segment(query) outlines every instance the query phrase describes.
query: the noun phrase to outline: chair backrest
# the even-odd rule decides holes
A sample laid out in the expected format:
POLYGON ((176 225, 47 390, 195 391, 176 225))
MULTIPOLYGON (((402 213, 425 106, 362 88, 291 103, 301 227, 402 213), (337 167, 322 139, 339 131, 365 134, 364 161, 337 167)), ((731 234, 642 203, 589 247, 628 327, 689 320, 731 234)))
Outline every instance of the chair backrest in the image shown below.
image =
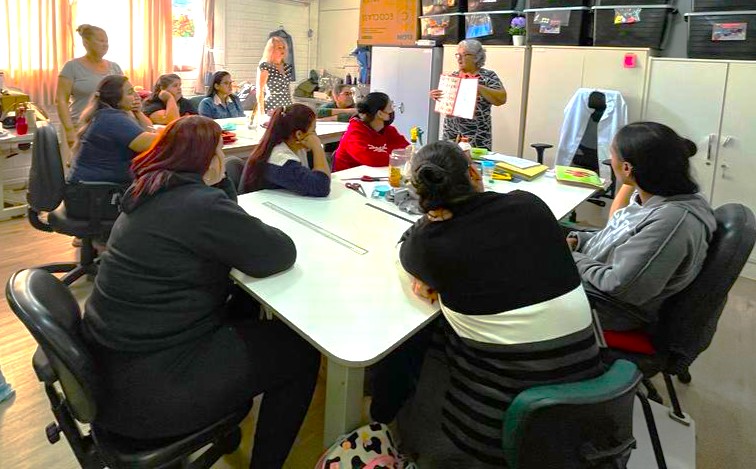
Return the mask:
POLYGON ((226 158, 224 162, 225 164, 226 175, 233 184, 235 189, 238 191, 240 182, 242 175, 244 169, 245 163, 241 158, 231 156, 226 158))
POLYGON ((658 331, 654 338, 655 346, 659 349, 668 351, 671 357, 668 371, 674 374, 683 367, 688 367, 711 343, 720 317, 726 303, 728 293, 740 274, 754 246, 756 239, 756 222, 753 212, 747 207, 741 204, 725 204, 714 211, 717 222, 717 228, 710 243, 706 259, 700 272, 693 282, 684 289, 666 300, 661 308, 658 331))
POLYGON ((198 112, 200 102, 207 96, 204 95, 198 95, 187 98, 191 105, 192 105, 194 112, 198 112))
POLYGON ((31 209, 37 212, 49 212, 55 210, 60 204, 63 199, 65 182, 65 178, 58 140, 57 133, 53 125, 40 126, 35 132, 32 149, 32 156, 27 197, 27 201, 31 209))
POLYGON ((632 433, 632 420, 634 397, 642 376, 634 364, 625 360, 617 360, 606 373, 596 378, 578 382, 530 388, 517 395, 505 414, 502 444, 509 468, 566 468, 603 467, 623 467, 635 445, 632 433))
POLYGON ((13 273, 6 286, 6 297, 10 307, 32 335, 47 357, 59 380, 66 398, 67 405, 76 419, 85 423, 92 422, 96 414, 95 398, 98 391, 98 384, 94 361, 83 340, 80 332, 81 320, 80 309, 74 297, 65 285, 50 273, 40 269, 28 269, 13 273))

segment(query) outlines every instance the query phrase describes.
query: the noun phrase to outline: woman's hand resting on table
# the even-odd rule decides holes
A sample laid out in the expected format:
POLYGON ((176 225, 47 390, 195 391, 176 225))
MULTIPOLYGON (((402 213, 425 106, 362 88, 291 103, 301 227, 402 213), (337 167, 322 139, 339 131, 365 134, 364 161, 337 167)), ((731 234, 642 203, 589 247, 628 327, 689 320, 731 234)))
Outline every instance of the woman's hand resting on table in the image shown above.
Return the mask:
POLYGON ((438 300, 438 293, 426 284, 420 280, 413 277, 412 280, 412 288, 414 293, 418 296, 428 301, 432 304, 438 300))

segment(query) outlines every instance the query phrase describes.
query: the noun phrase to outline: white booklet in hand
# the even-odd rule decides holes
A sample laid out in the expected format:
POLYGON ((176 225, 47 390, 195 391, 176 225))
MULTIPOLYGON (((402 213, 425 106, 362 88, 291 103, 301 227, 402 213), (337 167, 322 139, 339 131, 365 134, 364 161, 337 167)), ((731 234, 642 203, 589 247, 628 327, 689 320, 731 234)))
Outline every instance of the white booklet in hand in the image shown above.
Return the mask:
POLYGON ((448 75, 441 75, 439 83, 439 89, 443 93, 441 98, 436 102, 435 111, 441 114, 460 117, 468 119, 472 119, 474 115, 477 100, 478 88, 478 78, 464 78, 448 75))

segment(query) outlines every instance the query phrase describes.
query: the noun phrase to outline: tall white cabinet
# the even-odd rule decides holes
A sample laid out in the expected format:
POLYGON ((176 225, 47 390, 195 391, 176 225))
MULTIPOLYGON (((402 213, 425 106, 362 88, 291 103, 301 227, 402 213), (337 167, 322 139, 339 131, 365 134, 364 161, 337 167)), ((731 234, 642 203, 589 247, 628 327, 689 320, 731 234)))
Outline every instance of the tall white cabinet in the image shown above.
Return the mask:
MULTIPOLYGON (((699 153, 692 159, 694 174, 703 192, 714 207, 733 202, 742 203, 756 212, 756 185, 754 179, 756 170, 756 62, 676 59, 655 58, 650 61, 647 93, 643 116, 647 120, 657 121, 668 125, 697 144, 699 153)), ((756 254, 752 253, 745 274, 756 279, 756 254)))
MULTIPOLYGON (((492 107, 492 151, 515 156, 521 156, 522 139, 524 120, 524 113, 527 91, 527 72, 529 64, 529 48, 520 46, 502 46, 486 45, 486 63, 483 67, 493 71, 498 75, 507 91, 507 104, 492 107)), ((444 73, 449 73, 458 69, 457 62, 454 55, 457 51, 457 45, 444 45, 443 66, 444 73)), ((443 121, 439 131, 443 132, 443 121)))
MULTIPOLYGON (((628 117, 630 121, 637 121, 641 116, 648 61, 653 52, 649 49, 636 48, 576 47, 568 46, 532 46, 527 99, 527 109, 523 145, 523 155, 530 159, 535 159, 535 153, 529 146, 533 143, 549 143, 557 146, 564 116, 563 110, 578 88, 612 89, 621 92, 628 106, 628 117), (635 67, 625 67, 626 56, 634 55, 635 67)), ((553 165, 556 153, 555 149, 546 152, 545 164, 553 165)))

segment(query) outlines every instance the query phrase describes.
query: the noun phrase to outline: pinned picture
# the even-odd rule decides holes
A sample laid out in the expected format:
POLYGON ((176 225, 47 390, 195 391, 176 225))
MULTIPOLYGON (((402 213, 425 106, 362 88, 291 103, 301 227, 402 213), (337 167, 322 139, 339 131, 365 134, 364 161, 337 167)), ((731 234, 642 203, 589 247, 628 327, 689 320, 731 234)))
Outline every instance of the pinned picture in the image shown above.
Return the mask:
POLYGON ((561 22, 555 19, 546 24, 541 24, 538 31, 542 34, 560 34, 561 30, 561 22))
POLYGON ((641 14, 642 8, 616 8, 614 18, 614 24, 633 24, 641 21, 641 14))
POLYGON ((712 40, 713 42, 728 41, 745 41, 747 38, 747 23, 716 23, 713 25, 712 40))

